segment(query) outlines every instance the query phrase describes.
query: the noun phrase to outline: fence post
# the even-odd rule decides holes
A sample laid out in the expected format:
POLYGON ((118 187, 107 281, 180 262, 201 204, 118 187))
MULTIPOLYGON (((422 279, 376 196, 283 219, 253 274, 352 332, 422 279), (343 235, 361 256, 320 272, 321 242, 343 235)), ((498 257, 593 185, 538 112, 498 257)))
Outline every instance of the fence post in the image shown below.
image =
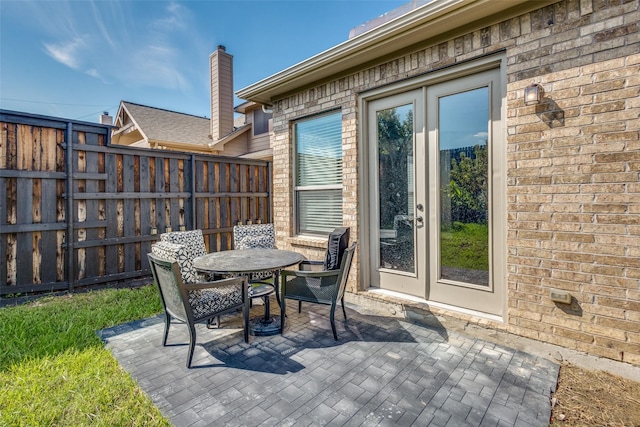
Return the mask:
POLYGON ((65 216, 67 228, 65 243, 65 259, 67 283, 69 292, 73 292, 74 284, 73 252, 74 250, 74 231, 73 220, 74 220, 73 207, 73 123, 68 121, 65 138, 66 140, 65 150, 66 160, 66 211, 65 216))

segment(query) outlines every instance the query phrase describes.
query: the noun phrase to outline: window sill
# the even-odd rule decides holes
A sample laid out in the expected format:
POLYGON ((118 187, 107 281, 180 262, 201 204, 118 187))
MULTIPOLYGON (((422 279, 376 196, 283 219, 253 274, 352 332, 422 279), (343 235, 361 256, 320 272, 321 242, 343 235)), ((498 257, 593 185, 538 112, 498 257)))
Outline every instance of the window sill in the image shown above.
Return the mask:
POLYGON ((296 236, 288 239, 289 244, 295 247, 301 247, 323 249, 324 251, 327 247, 327 237, 303 236, 296 236))

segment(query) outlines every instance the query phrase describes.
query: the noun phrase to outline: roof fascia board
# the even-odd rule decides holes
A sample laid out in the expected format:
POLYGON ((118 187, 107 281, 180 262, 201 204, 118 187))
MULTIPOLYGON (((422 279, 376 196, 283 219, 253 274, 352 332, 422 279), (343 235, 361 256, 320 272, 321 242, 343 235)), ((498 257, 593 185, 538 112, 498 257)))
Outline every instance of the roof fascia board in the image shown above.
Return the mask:
POLYGON ((417 45, 446 33, 450 37, 460 30, 469 31, 470 26, 481 27, 557 2, 558 0, 436 0, 384 24, 273 75, 235 92, 239 98, 260 103, 269 103, 279 96, 354 68, 364 64, 375 62, 403 50, 407 47, 417 45))
POLYGON ((160 146, 176 150, 180 150, 190 152, 196 151, 198 152, 207 153, 211 151, 210 147, 206 145, 202 145, 194 144, 171 141, 155 140, 151 140, 150 143, 150 147, 156 147, 160 146))

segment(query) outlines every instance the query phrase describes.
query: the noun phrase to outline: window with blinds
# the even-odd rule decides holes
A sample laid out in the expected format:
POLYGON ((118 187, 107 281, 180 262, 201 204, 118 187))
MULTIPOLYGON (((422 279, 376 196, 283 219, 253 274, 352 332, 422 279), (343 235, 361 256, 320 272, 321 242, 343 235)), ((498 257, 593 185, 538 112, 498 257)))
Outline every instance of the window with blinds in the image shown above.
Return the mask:
POLYGON ((335 228, 343 225, 342 210, 342 120, 341 111, 331 113, 296 122, 294 126, 295 148, 295 205, 297 230, 298 234, 327 234, 335 228))

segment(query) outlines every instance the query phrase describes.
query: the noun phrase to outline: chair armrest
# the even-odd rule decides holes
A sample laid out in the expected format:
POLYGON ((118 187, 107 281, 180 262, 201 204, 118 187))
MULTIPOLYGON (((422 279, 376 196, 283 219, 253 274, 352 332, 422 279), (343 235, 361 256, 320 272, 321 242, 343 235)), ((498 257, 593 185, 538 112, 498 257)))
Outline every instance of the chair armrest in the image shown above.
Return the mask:
POLYGON ((200 282, 188 284, 184 284, 186 290, 191 290, 210 289, 243 283, 248 283, 246 277, 233 277, 211 282, 200 282))
POLYGON ((324 264, 324 262, 322 261, 310 260, 303 260, 299 265, 299 270, 306 271, 321 271, 324 264))
POLYGON ((289 270, 284 270, 279 273, 283 276, 311 277, 313 278, 332 277, 336 277, 340 274, 340 270, 318 271, 311 271, 289 270))

